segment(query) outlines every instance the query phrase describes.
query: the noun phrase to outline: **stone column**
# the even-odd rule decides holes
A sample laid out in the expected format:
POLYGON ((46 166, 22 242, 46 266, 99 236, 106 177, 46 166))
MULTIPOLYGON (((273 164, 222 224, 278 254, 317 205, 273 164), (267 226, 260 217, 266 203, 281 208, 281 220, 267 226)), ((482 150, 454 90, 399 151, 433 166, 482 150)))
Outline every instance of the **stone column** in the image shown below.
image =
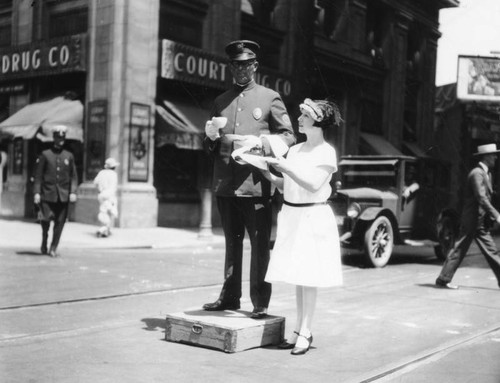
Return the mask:
MULTIPOLYGON (((159 0, 138 1, 126 0, 90 0, 89 5, 89 49, 87 95, 87 102, 104 99, 107 103, 107 115, 105 157, 114 157, 121 165, 117 168, 119 182, 118 195, 119 215, 117 227, 157 227, 158 202, 153 184, 154 120, 158 53, 159 0), (147 176, 138 181, 130 177, 131 171, 129 164, 134 153, 130 146, 133 141, 130 137, 132 132, 131 117, 131 103, 137 103, 150 108, 150 124, 149 137, 143 136, 146 148, 144 166, 147 170, 147 176)), ((97 192, 92 184, 92 180, 88 179, 80 186, 79 197, 75 211, 75 219, 80 222, 96 223, 97 209, 97 192)), ((86 145, 85 151, 88 155, 89 149, 86 145)))
POLYGON ((436 62, 437 58, 437 41, 439 33, 437 29, 431 31, 429 36, 426 41, 423 68, 424 69, 422 87, 419 97, 418 104, 419 111, 417 119, 417 140, 424 150, 434 145, 433 135, 434 121, 435 87, 436 62))
MULTIPOLYGON (((31 213, 27 207, 27 199, 33 198, 30 188, 28 155, 29 147, 29 143, 27 139, 22 142, 22 148, 17 147, 16 150, 22 152, 23 165, 22 168, 22 174, 13 174, 12 170, 14 161, 14 142, 10 140, 7 161, 11 163, 8 167, 7 181, 3 187, 4 192, 2 198, 3 202, 3 206, 0 214, 10 216, 23 217, 30 216, 31 213)), ((31 1, 14 1, 12 8, 12 45, 20 45, 30 43, 36 30, 34 23, 34 12, 40 12, 41 6, 32 6, 31 1)), ((29 93, 21 93, 10 95, 9 107, 12 115, 13 114, 31 102, 29 93)))
POLYGON ((402 128, 404 121, 404 108, 405 92, 406 70, 407 38, 408 27, 412 16, 400 10, 395 16, 392 25, 391 38, 392 42, 389 55, 390 59, 389 66, 390 71, 385 81, 384 88, 384 93, 383 130, 384 135, 394 146, 399 147, 402 139, 402 128))

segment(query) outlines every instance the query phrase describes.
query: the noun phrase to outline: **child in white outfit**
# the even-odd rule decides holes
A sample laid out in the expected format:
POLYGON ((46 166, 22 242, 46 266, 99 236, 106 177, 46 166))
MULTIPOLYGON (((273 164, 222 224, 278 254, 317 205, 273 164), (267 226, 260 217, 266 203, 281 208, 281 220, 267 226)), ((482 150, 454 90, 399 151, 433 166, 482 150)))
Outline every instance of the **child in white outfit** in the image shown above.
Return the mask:
POLYGON ((116 195, 118 182, 115 168, 120 164, 112 158, 108 158, 105 162, 105 168, 100 171, 99 172, 94 180, 94 184, 97 185, 99 192, 98 196, 99 206, 98 220, 102 225, 97 232, 97 237, 107 237, 111 234, 111 230, 118 215, 117 202, 117 197, 116 195))

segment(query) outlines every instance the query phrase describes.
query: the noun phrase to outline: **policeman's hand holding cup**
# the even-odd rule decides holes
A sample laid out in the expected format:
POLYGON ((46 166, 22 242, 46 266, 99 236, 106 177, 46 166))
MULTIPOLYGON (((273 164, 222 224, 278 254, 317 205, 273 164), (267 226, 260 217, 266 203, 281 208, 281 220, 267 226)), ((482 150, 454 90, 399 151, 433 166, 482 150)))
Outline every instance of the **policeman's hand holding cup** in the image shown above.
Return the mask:
POLYGON ((219 130, 225 127, 227 123, 227 118, 225 117, 213 117, 212 119, 207 121, 205 127, 205 132, 208 138, 213 141, 214 141, 221 136, 220 135, 219 130))

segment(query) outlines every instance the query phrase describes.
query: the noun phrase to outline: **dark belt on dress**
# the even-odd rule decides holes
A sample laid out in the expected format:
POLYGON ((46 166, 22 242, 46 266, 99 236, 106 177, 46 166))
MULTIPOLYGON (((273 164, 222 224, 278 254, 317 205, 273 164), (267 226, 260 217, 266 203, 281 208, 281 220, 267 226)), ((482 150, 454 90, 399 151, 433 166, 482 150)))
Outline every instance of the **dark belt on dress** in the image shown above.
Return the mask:
POLYGON ((308 207, 318 205, 325 205, 329 202, 326 201, 322 202, 302 203, 292 203, 285 200, 285 201, 282 202, 286 205, 294 207, 308 207))

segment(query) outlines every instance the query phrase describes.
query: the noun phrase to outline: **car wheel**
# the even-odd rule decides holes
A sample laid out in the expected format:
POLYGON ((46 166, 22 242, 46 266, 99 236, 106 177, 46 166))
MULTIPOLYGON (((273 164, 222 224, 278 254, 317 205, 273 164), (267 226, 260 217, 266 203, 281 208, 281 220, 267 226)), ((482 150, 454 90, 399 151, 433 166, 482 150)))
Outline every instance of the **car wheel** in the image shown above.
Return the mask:
POLYGON ((381 216, 374 220, 374 221, 365 233, 365 239, 364 243, 365 247, 365 253, 366 259, 370 266, 380 268, 385 266, 388 262, 392 254, 394 243, 393 229, 390 221, 386 216, 381 216))
POLYGON ((438 240, 439 244, 434 247, 434 251, 436 256, 439 260, 445 260, 448 253, 453 247, 455 243, 456 237, 454 225, 453 220, 449 217, 443 217, 438 223, 438 240))

